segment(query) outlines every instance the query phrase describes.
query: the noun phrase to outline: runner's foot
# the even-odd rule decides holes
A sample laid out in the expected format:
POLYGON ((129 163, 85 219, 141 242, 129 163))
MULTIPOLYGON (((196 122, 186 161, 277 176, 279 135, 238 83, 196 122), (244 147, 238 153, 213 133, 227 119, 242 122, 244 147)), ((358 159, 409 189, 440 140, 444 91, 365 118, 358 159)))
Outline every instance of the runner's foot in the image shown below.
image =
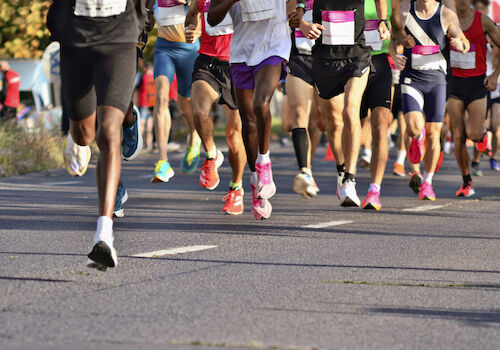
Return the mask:
POLYGON ((82 176, 86 173, 91 157, 91 150, 89 146, 81 146, 75 143, 72 138, 71 134, 68 134, 63 147, 63 157, 65 162, 65 166, 68 173, 73 176, 82 176))
POLYGON ((132 112, 136 117, 136 122, 131 126, 127 128, 123 128, 122 151, 122 155, 124 160, 129 161, 135 159, 142 149, 143 145, 143 139, 141 134, 139 125, 140 119, 140 114, 136 106, 133 106, 132 112))
POLYGON ((425 128, 424 130, 423 128, 422 133, 418 139, 412 138, 409 146, 408 153, 408 158, 411 163, 416 164, 420 163, 421 162, 424 155, 424 151, 423 149, 425 134, 425 128))
POLYGON ((314 186, 313 181, 311 174, 311 169, 303 168, 296 176, 294 180, 293 186, 293 190, 297 193, 307 198, 314 197, 318 194, 314 186))
POLYGON ((217 150, 217 155, 215 159, 206 159, 203 166, 202 166, 200 175, 199 180, 200 186, 209 190, 214 190, 218 186, 220 182, 220 178, 218 173, 218 169, 222 164, 224 160, 224 156, 220 150, 217 150))
POLYGON ((373 191, 369 191, 362 204, 363 209, 371 209, 379 211, 382 207, 380 200, 380 192, 373 191))
POLYGON ((360 205, 360 201, 357 195, 356 188, 355 189, 356 182, 353 180, 347 179, 349 180, 345 181, 340 189, 340 200, 341 206, 346 207, 353 207, 351 206, 359 207, 360 205))
POLYGON ((236 189, 230 189, 227 195, 223 199, 225 204, 222 210, 223 214, 234 215, 241 215, 244 210, 243 198, 244 194, 244 191, 241 187, 236 189))
POLYGON ((410 173, 409 187, 412 189, 415 194, 419 194, 421 187, 422 181, 422 177, 420 173, 416 172, 414 173, 410 173))
POLYGON ((263 164, 256 162, 255 166, 258 179, 258 196, 262 199, 268 199, 274 196, 276 192, 276 188, 275 184, 273 180, 272 170, 272 166, 271 162, 265 163, 263 164))
POLYGON ((433 190, 433 188, 431 184, 425 182, 423 183, 422 183, 419 194, 419 199, 422 200, 427 200, 434 201, 436 200, 436 196, 433 190))
POLYGON ((404 164, 402 164, 395 162, 393 166, 393 174, 397 176, 404 177, 406 176, 404 164))
POLYGON ((474 195, 475 193, 475 191, 472 185, 472 182, 469 182, 467 185, 465 184, 462 185, 460 189, 456 192, 456 197, 470 197, 474 195))
POLYGON ((128 193, 125 187, 121 182, 118 186, 117 191, 114 210, 113 215, 118 218, 123 218, 124 216, 124 211, 123 206, 128 199, 128 193))
POLYGON ((192 146, 188 145, 184 156, 181 161, 181 169, 182 173, 186 174, 190 174, 197 170, 200 161, 201 147, 201 139, 197 136, 192 146))
POLYGON ((164 160, 159 160, 155 165, 155 169, 153 177, 150 181, 154 183, 167 182, 174 176, 174 172, 171 166, 168 161, 164 160))

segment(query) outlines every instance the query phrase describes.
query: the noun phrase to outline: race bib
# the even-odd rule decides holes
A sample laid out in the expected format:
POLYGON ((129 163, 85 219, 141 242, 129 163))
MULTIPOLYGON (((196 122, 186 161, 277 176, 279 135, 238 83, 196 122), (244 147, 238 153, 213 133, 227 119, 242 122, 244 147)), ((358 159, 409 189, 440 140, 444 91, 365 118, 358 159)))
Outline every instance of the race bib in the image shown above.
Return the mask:
POLYGON ((275 17, 275 7, 273 1, 265 0, 239 0, 240 8, 243 22, 248 22, 266 20, 270 19, 275 17))
POLYGON ((228 35, 234 32, 232 19, 228 12, 222 22, 217 25, 213 27, 209 25, 207 19, 210 6, 210 0, 205 0, 204 7, 205 29, 209 36, 215 36, 228 35))
MULTIPOLYGON (((315 40, 309 39, 306 38, 301 30, 297 28, 295 31, 295 37, 296 47, 299 53, 302 54, 311 55, 312 51, 312 47, 315 45, 315 40)), ((313 21, 312 11, 314 0, 307 0, 306 3, 306 11, 303 17, 304 20, 310 23, 314 22, 313 21)))
POLYGON ((127 4, 127 0, 75 0, 74 13, 76 16, 95 17, 109 17, 119 15, 124 12, 125 12, 127 4))
POLYGON ((354 11, 322 11, 322 24, 325 28, 322 37, 322 43, 326 45, 354 45, 355 41, 355 30, 354 11))
POLYGON ((476 45, 471 43, 470 50, 466 53, 462 53, 457 51, 452 47, 450 45, 450 64, 452 68, 467 69, 476 69, 476 45))
POLYGON ((441 62, 440 47, 439 45, 426 46, 422 45, 415 45, 412 49, 412 68, 416 70, 439 70, 441 66, 441 62))
POLYGON ((158 24, 161 26, 168 26, 180 24, 184 24, 185 20, 185 10, 184 5, 179 3, 175 0, 157 0, 157 12, 156 12, 158 24))
POLYGON ((367 46, 371 46, 373 50, 373 51, 377 51, 381 50, 383 45, 383 41, 380 39, 380 35, 378 31, 379 24, 379 20, 366 20, 365 25, 364 36, 365 34, 365 42, 367 46))

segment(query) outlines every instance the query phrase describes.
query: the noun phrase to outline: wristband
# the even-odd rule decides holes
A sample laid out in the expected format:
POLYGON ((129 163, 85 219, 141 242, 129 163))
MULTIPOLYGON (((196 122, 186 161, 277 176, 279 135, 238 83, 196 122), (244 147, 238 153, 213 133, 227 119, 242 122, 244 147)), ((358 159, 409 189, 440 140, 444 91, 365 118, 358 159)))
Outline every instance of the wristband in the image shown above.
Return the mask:
POLYGON ((297 3, 296 5, 296 9, 302 8, 305 12, 306 10, 306 4, 302 3, 297 3))
POLYGON ((387 19, 380 19, 378 23, 378 28, 382 22, 384 22, 386 26, 386 28, 389 28, 389 25, 387 19))

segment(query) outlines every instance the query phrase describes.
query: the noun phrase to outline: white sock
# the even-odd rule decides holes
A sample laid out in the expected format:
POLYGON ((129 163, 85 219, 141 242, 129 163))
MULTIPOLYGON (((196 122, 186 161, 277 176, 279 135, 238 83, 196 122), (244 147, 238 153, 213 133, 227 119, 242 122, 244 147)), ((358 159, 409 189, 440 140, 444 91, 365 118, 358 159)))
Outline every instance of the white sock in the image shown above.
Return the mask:
POLYGON ((404 150, 398 150, 397 158, 396 162, 399 164, 404 164, 407 152, 404 150))
POLYGON ((371 183, 369 187, 369 192, 380 192, 380 188, 381 188, 380 186, 374 183, 371 183))
POLYGON ((250 175, 250 183, 254 185, 257 185, 258 181, 258 177, 256 172, 251 172, 250 175))
POLYGON ((208 160, 209 159, 215 159, 217 156, 217 150, 215 146, 214 145, 213 149, 206 152, 205 153, 205 154, 208 160))
POLYGON ((110 218, 106 216, 100 216, 97 221, 97 228, 94 240, 94 244, 100 242, 98 241, 103 241, 107 244, 111 246, 112 246, 113 242, 113 220, 110 218))
POLYGON ((434 175, 434 172, 424 172, 423 176, 423 180, 425 183, 432 184, 432 180, 434 175))
POLYGON ((264 164, 269 163, 271 162, 270 157, 270 152, 268 151, 267 153, 263 154, 262 154, 259 152, 257 159, 257 163, 264 164))
POLYGON ((363 153, 363 157, 366 156, 371 160, 372 154, 372 150, 370 149, 364 149, 363 153))

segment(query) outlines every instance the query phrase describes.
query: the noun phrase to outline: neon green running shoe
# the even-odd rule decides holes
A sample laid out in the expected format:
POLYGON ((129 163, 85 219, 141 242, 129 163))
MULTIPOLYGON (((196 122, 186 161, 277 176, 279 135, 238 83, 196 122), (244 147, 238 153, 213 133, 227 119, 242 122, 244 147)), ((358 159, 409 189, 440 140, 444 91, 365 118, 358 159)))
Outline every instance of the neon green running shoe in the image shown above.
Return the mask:
POLYGON ((153 177, 150 181, 154 183, 167 182, 174 176, 174 172, 169 162, 165 160, 159 160, 155 165, 155 169, 153 177))

